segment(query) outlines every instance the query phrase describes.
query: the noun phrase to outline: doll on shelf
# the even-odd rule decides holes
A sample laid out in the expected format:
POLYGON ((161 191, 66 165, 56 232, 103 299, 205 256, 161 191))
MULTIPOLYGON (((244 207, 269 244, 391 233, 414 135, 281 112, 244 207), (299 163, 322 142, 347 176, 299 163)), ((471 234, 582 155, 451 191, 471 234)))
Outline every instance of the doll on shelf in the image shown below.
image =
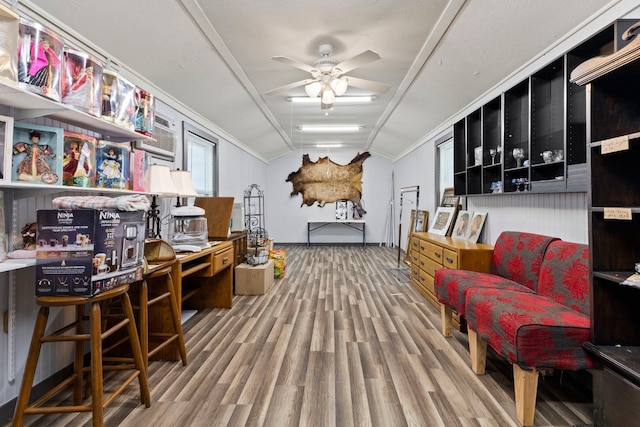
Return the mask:
POLYGON ((44 174, 54 174, 48 161, 54 160, 56 156, 52 147, 46 144, 40 144, 40 132, 32 129, 29 133, 29 142, 19 142, 13 145, 13 155, 26 154, 17 167, 18 181, 46 182, 48 177, 44 174))
POLYGON ((22 237, 22 244, 16 244, 17 249, 8 253, 7 252, 7 257, 16 259, 21 258, 36 258, 36 240, 37 222, 32 223, 28 223, 22 228, 20 232, 22 237))
POLYGON ((68 93, 64 96, 62 100, 64 103, 80 107, 86 110, 92 110, 96 107, 95 96, 95 85, 93 67, 87 67, 80 70, 73 83, 70 87, 68 93))
POLYGON ((79 143, 76 141, 70 141, 68 149, 65 150, 63 161, 63 172, 66 182, 68 177, 74 175, 78 166, 80 156, 79 143))
POLYGON ((51 89, 53 86, 53 69, 57 69, 61 63, 55 51, 51 48, 49 39, 41 37, 37 43, 31 43, 31 51, 27 82, 31 85, 51 89))
POLYGON ((121 155, 117 155, 114 148, 108 148, 106 153, 104 155, 104 159, 98 167, 98 175, 97 186, 105 188, 120 188, 122 180, 121 165, 121 155))

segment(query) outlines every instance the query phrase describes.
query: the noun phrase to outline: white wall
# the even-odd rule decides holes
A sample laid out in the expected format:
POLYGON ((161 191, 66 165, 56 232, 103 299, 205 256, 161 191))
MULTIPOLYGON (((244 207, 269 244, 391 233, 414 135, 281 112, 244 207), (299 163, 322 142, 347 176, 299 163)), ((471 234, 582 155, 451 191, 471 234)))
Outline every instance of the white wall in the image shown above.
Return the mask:
MULTIPOLYGON (((269 236, 277 243, 307 243, 307 221, 312 220, 335 220, 335 203, 328 203, 322 208, 315 204, 311 206, 302 205, 302 195, 290 196, 293 188, 291 183, 285 181, 290 173, 297 171, 302 164, 302 154, 309 154, 311 161, 317 161, 319 157, 327 156, 336 163, 343 165, 348 164, 356 155, 356 151, 344 150, 334 151, 307 149, 289 153, 271 161, 267 167, 267 184, 265 189, 266 226, 269 236)), ((363 219, 366 219, 366 243, 379 243, 384 241, 385 227, 389 202, 391 195, 391 174, 392 166, 390 161, 377 155, 373 155, 363 162, 362 199, 364 207, 367 212, 363 219)), ((325 243, 332 242, 361 242, 361 234, 343 227, 335 230, 327 228, 313 234, 312 241, 325 243)))

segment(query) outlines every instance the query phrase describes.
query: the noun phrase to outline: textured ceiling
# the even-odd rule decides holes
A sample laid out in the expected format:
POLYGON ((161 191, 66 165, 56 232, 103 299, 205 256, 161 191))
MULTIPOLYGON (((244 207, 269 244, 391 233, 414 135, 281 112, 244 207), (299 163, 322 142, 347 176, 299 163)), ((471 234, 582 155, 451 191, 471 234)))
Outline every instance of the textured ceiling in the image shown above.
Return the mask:
MULTIPOLYGON (((431 134, 465 107, 579 25, 619 2, 596 0, 384 0, 218 0, 214 1, 180 0, 35 0, 18 2, 20 7, 35 8, 99 48, 116 62, 144 77, 146 81, 219 128, 224 136, 245 147, 267 161, 291 151, 321 142, 338 141, 351 150, 370 151, 394 160, 431 134), (368 105, 335 105, 333 109, 322 111, 319 105, 303 106, 286 101, 287 96, 305 95, 302 87, 269 96, 263 95, 267 90, 310 77, 307 72, 270 59, 274 56, 285 56, 311 65, 319 56, 317 50, 322 42, 334 45, 333 57, 340 62, 367 50, 377 52, 382 59, 355 69, 346 75, 382 82, 391 85, 391 90, 368 105), (362 132, 341 135, 303 134, 297 128, 303 124, 333 124, 361 124, 362 132)), ((372 93, 361 89, 349 88, 345 96, 372 93)))

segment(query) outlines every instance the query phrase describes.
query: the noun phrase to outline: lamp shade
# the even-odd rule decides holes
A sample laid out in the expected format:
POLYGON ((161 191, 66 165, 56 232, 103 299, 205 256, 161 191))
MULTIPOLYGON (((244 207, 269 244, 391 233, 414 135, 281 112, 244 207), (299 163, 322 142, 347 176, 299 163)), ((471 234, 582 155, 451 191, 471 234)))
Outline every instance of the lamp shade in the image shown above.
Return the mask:
POLYGON ((174 185, 177 191, 178 197, 194 197, 199 196, 193 186, 191 174, 189 171, 183 170, 171 170, 171 176, 174 185))
POLYGON ((178 194, 171 176, 171 172, 168 166, 153 164, 149 166, 148 175, 148 179, 149 185, 148 192, 156 195, 165 196, 174 196, 178 194))
POLYGON ((335 95, 333 91, 330 87, 325 87, 322 94, 322 101, 321 99, 322 104, 326 104, 328 105, 332 104, 335 100, 335 95))
POLYGON ((305 90, 308 96, 312 98, 316 98, 319 94, 323 84, 318 81, 309 84, 305 86, 305 90))
POLYGON ((346 91, 348 87, 348 82, 346 77, 343 77, 332 80, 330 84, 336 96, 342 96, 346 91))

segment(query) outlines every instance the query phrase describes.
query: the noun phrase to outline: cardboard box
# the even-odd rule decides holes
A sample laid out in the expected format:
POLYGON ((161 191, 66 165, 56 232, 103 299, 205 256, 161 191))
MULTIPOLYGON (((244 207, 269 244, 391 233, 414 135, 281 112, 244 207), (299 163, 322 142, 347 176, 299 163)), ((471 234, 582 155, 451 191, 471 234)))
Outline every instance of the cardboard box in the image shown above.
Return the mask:
POLYGON ((255 266, 243 263, 235 267, 235 294, 242 295, 261 295, 265 294, 274 282, 274 265, 273 260, 270 259, 267 263, 255 266))
POLYGON ((145 224, 142 211, 129 212, 112 209, 95 210, 91 209, 70 209, 68 210, 38 210, 37 215, 36 282, 36 295, 75 295, 90 296, 125 283, 131 283, 142 278, 145 230, 145 224))

